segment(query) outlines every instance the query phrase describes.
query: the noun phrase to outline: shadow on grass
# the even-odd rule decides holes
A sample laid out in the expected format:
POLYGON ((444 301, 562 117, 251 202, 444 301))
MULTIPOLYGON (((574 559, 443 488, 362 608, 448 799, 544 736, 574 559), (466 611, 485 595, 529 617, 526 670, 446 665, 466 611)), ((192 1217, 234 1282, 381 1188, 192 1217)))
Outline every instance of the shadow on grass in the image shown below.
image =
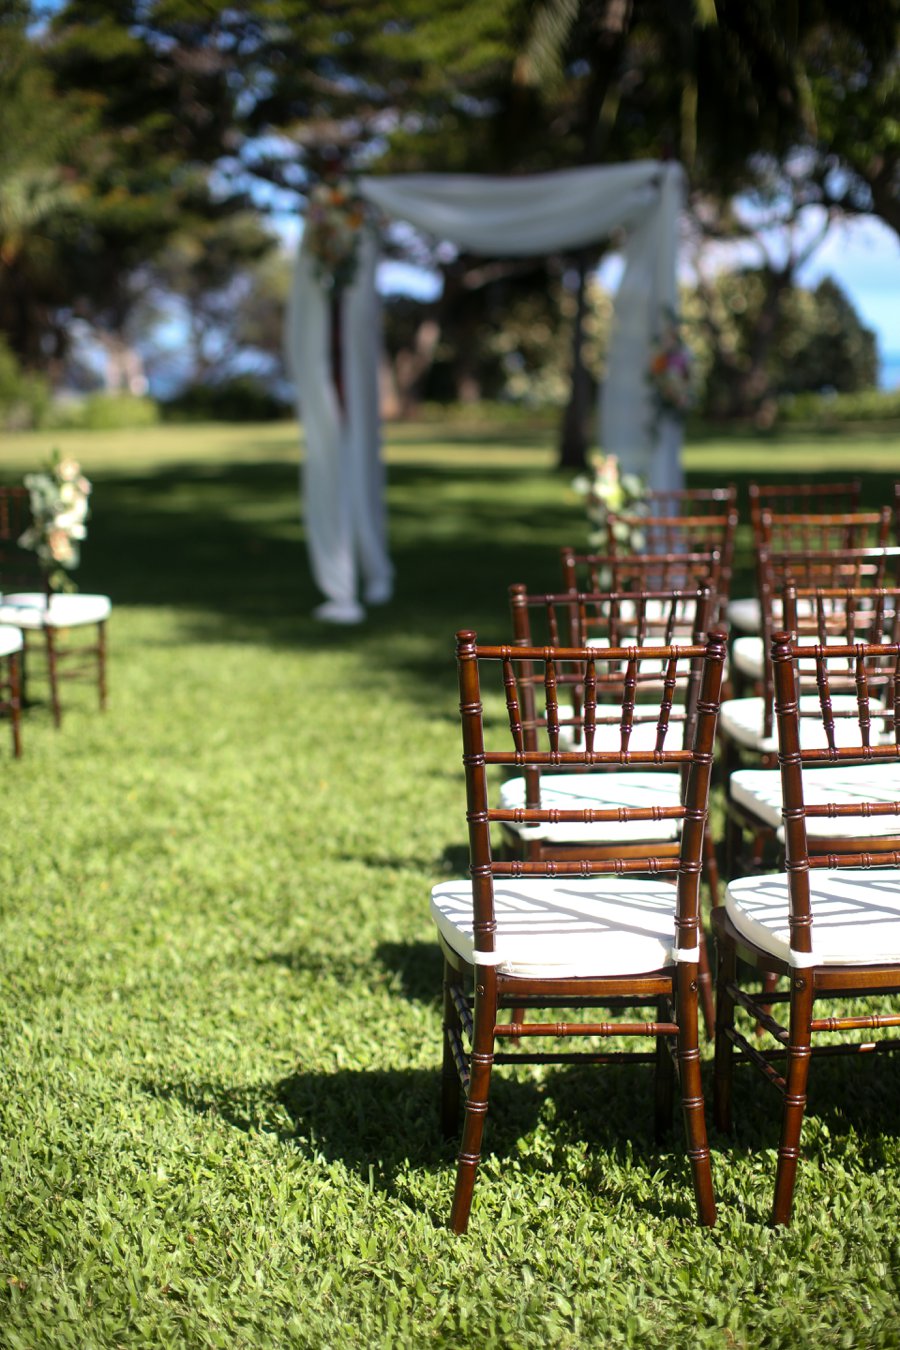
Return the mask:
MULTIPOLYGON (((540 592, 559 585, 559 547, 584 542, 587 526, 577 504, 563 498, 545 465, 454 464, 446 461, 391 465, 389 495, 391 550, 397 573, 396 597, 388 606, 371 610, 363 626, 346 628, 317 623, 309 613, 321 598, 311 579, 301 529, 296 469, 282 461, 213 465, 187 462, 140 476, 97 474, 89 539, 79 577, 81 589, 110 592, 115 605, 163 607, 176 615, 176 640, 260 644, 291 649, 358 650, 373 675, 384 673, 415 688, 419 700, 443 710, 454 687, 453 635, 460 627, 472 627, 486 640, 502 640, 509 634, 508 587, 517 580, 540 592)), ((734 585, 735 594, 753 589, 748 526, 742 528, 734 585)), ((690 483, 699 486, 727 479, 737 482, 745 503, 747 483, 759 473, 740 472, 739 464, 725 472, 691 474, 690 483)), ((866 505, 890 500, 890 474, 867 474, 863 480, 866 505)), ((846 477, 849 469, 822 478, 846 477)))
MULTIPOLYGON (((652 1070, 630 1066, 619 1068, 564 1068, 550 1071, 542 1083, 498 1068, 493 1075, 484 1153, 494 1157, 500 1170, 514 1162, 518 1183, 562 1170, 571 1173, 572 1184, 601 1203, 617 1206, 624 1201, 649 1214, 693 1221, 693 1200, 683 1140, 678 1123, 661 1147, 652 1136, 652 1070), (543 1119, 542 1139, 535 1148, 525 1143, 543 1119)), ((339 1069, 333 1072, 297 1072, 273 1084, 231 1085, 209 1082, 143 1082, 142 1089, 156 1099, 175 1102, 201 1116, 216 1118, 241 1131, 267 1133, 306 1156, 340 1163, 368 1184, 416 1206, 408 1178, 409 1169, 452 1172, 460 1138, 442 1139, 439 1124, 440 1070, 434 1069, 339 1069)), ((483 1178, 480 1185, 503 1185, 483 1178)))

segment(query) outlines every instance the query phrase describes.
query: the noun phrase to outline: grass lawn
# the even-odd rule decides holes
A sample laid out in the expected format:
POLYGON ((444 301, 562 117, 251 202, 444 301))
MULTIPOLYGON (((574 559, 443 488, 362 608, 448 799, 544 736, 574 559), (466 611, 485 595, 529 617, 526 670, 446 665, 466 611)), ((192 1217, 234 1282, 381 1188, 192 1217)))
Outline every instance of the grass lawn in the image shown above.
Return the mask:
MULTIPOLYGON (((468 1237, 447 1232, 454 1152, 439 1132, 440 962, 428 914, 429 886, 465 866, 465 822, 453 652, 454 629, 468 625, 497 640, 507 634, 506 585, 516 580, 544 590, 557 585, 559 545, 585 541, 581 504, 552 466, 549 436, 432 423, 392 432, 389 451, 392 552, 398 568, 398 599, 356 630, 317 626, 297 509, 297 436, 293 426, 207 427, 9 437, 0 450, 2 478, 14 481, 55 444, 78 455, 96 487, 79 586, 112 594, 110 712, 99 717, 87 687, 67 690, 64 728, 54 733, 46 705, 28 710, 20 764, 0 736, 3 788, 0 932, 0 1345, 25 1350, 62 1346, 585 1346, 900 1346, 900 1084, 885 1056, 815 1065, 793 1228, 775 1233, 765 1225, 773 1181, 778 1101, 738 1074, 735 1139, 712 1136, 720 1225, 698 1232, 679 1124, 662 1148, 652 1142, 652 1087, 641 1069, 500 1069, 468 1237)), ((900 465, 900 436, 701 444, 687 451, 694 483, 811 472, 864 476, 866 502, 885 502, 900 465)))

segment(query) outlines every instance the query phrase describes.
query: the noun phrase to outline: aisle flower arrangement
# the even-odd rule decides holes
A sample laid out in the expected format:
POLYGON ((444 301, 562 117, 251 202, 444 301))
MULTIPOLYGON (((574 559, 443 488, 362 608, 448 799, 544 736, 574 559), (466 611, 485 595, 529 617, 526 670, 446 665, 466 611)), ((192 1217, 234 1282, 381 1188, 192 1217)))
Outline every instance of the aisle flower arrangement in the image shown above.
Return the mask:
POLYGON ((679 322, 675 314, 668 314, 664 322, 659 335, 651 350, 648 372, 648 376, 659 412, 683 418, 692 406, 695 398, 695 387, 692 355, 682 336, 679 322))
POLYGON ((62 458, 57 450, 45 469, 25 476, 24 483, 29 492, 33 523, 18 540, 21 547, 35 552, 52 589, 56 591, 73 591, 77 589, 69 574, 80 562, 80 543, 87 537, 86 522, 89 514, 88 501, 92 488, 90 481, 82 474, 80 464, 71 457, 62 458))
MULTIPOLYGON (((639 476, 621 472, 618 459, 614 454, 594 458, 588 472, 575 479, 572 487, 586 498, 586 512, 593 528, 588 539, 592 546, 604 551, 608 548, 609 515, 641 515, 646 491, 644 482, 639 476)), ((613 534, 616 540, 631 551, 639 551, 644 545, 643 533, 637 528, 623 520, 612 521, 613 534)))
POLYGON ((360 236, 366 221, 365 205, 349 179, 318 182, 309 192, 302 247, 310 255, 317 278, 326 289, 338 290, 351 284, 356 274, 360 236))

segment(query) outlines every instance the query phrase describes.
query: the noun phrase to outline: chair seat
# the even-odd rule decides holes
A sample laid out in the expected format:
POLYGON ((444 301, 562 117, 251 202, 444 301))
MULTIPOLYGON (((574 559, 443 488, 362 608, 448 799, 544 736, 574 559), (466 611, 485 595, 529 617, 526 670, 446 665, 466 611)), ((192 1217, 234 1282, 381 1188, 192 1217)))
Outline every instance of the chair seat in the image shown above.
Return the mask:
MULTIPOLYGON (((777 728, 773 718, 773 733, 767 737, 763 737, 764 703, 762 696, 725 700, 721 705, 719 727, 721 734, 759 753, 774 753, 777 749, 777 728)), ((801 745, 803 749, 825 748, 828 743, 820 717, 801 717, 800 725, 801 745)), ((835 719, 835 739, 838 746, 859 745, 859 727, 854 717, 835 719)), ((855 696, 851 694, 832 695, 832 706, 836 712, 855 712, 857 705, 855 696)), ((801 695, 800 702, 801 713, 817 714, 819 710, 818 695, 801 695)), ((875 720, 875 713, 883 708, 874 698, 869 704, 873 717, 873 741, 884 740, 882 725, 875 720)))
POLYGON ((754 633, 759 632, 761 625, 761 609, 759 600, 755 597, 743 597, 729 601, 726 607, 727 620, 732 627, 739 629, 746 633, 754 633))
MULTIPOLYGON (((602 809, 618 807, 680 806, 681 802, 680 774, 668 772, 628 772, 619 773, 540 775, 540 796, 542 809, 577 810, 587 808, 602 809)), ((535 824, 504 823, 504 827, 524 840, 561 844, 594 842, 625 843, 670 841, 679 838, 681 821, 677 820, 641 821, 566 823, 539 822, 535 824)), ((500 791, 500 804, 506 810, 525 806, 525 779, 520 777, 503 782, 500 791)))
POLYGON ((111 612, 111 601, 107 596, 77 593, 69 594, 54 594, 48 598, 45 594, 38 592, 7 593, 0 597, 0 623, 14 624, 23 629, 67 628, 102 622, 108 618, 111 612))
MULTIPOLYGON (((865 801, 900 802, 900 762, 876 765, 851 765, 803 770, 804 803, 811 806, 832 802, 843 805, 865 801)), ((780 771, 748 769, 731 773, 729 786, 732 799, 782 836, 782 791, 780 771)), ((862 838, 875 838, 900 834, 900 814, 868 817, 856 816, 831 819, 808 817, 806 823, 807 837, 818 839, 852 836, 862 838)))
MULTIPOLYGON (((653 972, 672 963, 676 886, 663 881, 628 878, 527 878, 501 879, 493 884, 497 927, 493 958, 501 973, 527 978, 571 978, 617 976, 653 972)), ((468 879, 443 882, 432 890, 431 912, 440 933, 451 948, 470 964, 474 963, 472 882, 468 879)))
MULTIPOLYGON (((813 962, 820 965, 900 964, 900 874, 894 869, 854 869, 834 870, 812 870, 810 874, 813 962)), ((728 884, 725 908, 736 930, 751 943, 779 959, 789 960, 788 882, 784 874, 741 878, 728 884)))
POLYGON ((17 627, 6 624, 0 624, 0 657, 10 656, 22 650, 23 644, 22 631, 17 627))
MULTIPOLYGON (((732 645, 732 658, 735 668, 749 679, 761 680, 764 672, 764 650, 762 637, 747 635, 736 639, 732 645)), ((800 671, 805 674, 815 674, 815 660, 812 658, 800 660, 799 665, 800 671)), ((799 646, 815 646, 819 640, 816 634, 803 634, 798 637, 799 646)), ((847 658, 836 658, 826 664, 830 670, 846 670, 847 658)), ((848 639, 842 634, 828 637, 828 641, 831 645, 842 644, 848 639)))
MULTIPOLYGON (((761 606, 758 597, 743 597, 729 601, 726 607, 726 616, 731 626, 749 634, 759 633, 762 626, 761 606)), ((802 596, 797 603, 797 616, 805 620, 811 618, 815 612, 813 601, 802 596)))

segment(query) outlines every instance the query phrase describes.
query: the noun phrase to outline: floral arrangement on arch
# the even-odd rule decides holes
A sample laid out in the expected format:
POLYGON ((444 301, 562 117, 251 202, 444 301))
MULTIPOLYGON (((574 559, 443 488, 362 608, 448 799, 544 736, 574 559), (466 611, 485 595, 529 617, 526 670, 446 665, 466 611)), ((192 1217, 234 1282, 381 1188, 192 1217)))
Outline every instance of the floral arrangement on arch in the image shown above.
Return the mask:
POLYGON ((651 349, 648 371, 648 376, 659 412, 683 418, 694 403, 696 392, 694 377, 692 353, 683 338, 680 324, 676 315, 670 311, 666 315, 657 338, 651 349))
POLYGON ((88 501, 92 488, 90 481, 82 474, 80 464, 71 457, 62 458, 57 450, 45 470, 26 475, 23 482, 30 495, 32 524, 17 541, 21 547, 35 552, 51 588, 56 591, 73 591, 78 589, 69 575, 80 563, 80 544, 87 536, 88 501))
MULTIPOLYGON (((608 546, 609 516, 639 516, 644 509, 646 490, 644 482, 637 474, 622 474, 617 456, 611 454, 593 458, 588 472, 574 479, 573 488, 586 498, 586 512, 593 528, 589 536, 589 543, 605 551, 608 546)), ((644 546, 643 531, 624 520, 614 520, 611 525, 614 538, 632 552, 639 552, 644 546)))
POLYGON ((365 204, 349 178, 319 181, 309 191, 302 247, 310 255, 317 278, 325 288, 337 290, 352 284, 356 272, 360 237, 366 221, 365 204))

